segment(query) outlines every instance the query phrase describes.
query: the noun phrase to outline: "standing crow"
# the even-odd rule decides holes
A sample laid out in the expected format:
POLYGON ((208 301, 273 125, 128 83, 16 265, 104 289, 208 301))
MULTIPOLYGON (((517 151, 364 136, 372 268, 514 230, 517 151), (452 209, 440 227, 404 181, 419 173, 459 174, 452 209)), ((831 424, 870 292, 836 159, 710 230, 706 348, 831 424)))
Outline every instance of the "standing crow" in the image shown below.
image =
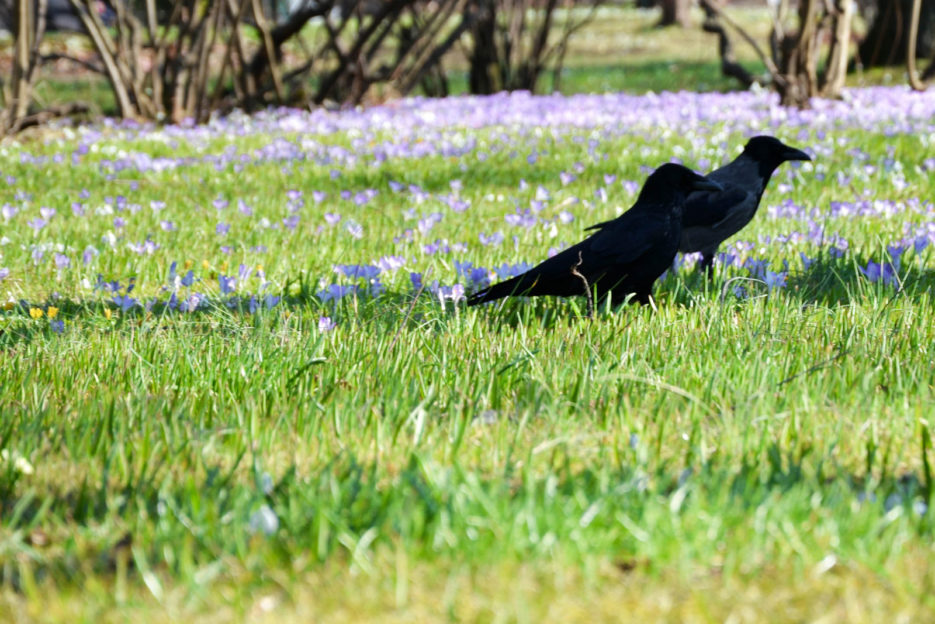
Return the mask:
POLYGON ((590 297, 590 287, 596 287, 599 299, 604 299, 609 295, 614 306, 621 305, 632 292, 639 303, 648 303, 654 281, 671 265, 676 253, 681 234, 682 207, 690 191, 721 191, 721 186, 680 165, 664 164, 648 177, 634 206, 620 217, 601 225, 599 230, 583 241, 544 261, 527 272, 477 292, 468 299, 468 305, 475 305, 512 295, 523 296, 555 295, 565 297, 579 295, 590 297))
POLYGON ((707 177, 721 185, 723 190, 715 192, 698 192, 690 194, 683 209, 682 231, 679 251, 687 253, 700 251, 703 255, 701 266, 710 276, 715 253, 720 243, 746 226, 754 217, 763 193, 773 172, 785 161, 796 160, 812 160, 805 152, 788 146, 772 136, 757 136, 749 140, 740 156, 728 164, 708 174, 707 177))

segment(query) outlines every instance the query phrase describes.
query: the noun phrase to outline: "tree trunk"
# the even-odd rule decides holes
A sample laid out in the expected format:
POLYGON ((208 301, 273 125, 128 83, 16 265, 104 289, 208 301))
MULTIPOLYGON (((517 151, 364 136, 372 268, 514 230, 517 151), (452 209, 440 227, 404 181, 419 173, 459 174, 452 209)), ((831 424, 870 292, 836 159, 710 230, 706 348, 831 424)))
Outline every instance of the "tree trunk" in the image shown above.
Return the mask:
POLYGON ((799 28, 798 32, 781 32, 782 14, 789 5, 788 0, 780 3, 772 36, 774 53, 778 58, 779 76, 774 81, 783 105, 807 108, 813 96, 838 97, 843 87, 846 73, 851 25, 854 14, 851 0, 800 0, 798 7, 799 28), (819 72, 819 59, 825 56, 826 60, 823 71, 819 72), (829 43, 827 55, 823 55, 822 47, 826 39, 829 43))
POLYGON ((855 4, 852 0, 835 0, 832 6, 833 10, 831 31, 832 35, 826 68, 821 80, 820 92, 823 97, 837 97, 842 91, 845 81, 849 56, 849 47, 852 21, 854 16, 855 4))
MULTIPOLYGON (((904 62, 907 56, 910 31, 910 21, 913 9, 913 0, 877 0, 872 6, 869 29, 858 49, 858 56, 862 64, 866 67, 886 66, 897 65, 904 62)), ((924 59, 931 58, 935 52, 935 0, 923 0, 920 5, 918 35, 915 48, 916 57, 924 59)))
POLYGON ((676 25, 683 27, 687 27, 691 25, 690 18, 690 10, 691 4, 690 0, 660 0, 660 4, 662 11, 661 20, 657 23, 660 27, 676 25))
POLYGON ((35 25, 36 21, 35 6, 32 0, 16 0, 14 11, 15 37, 12 84, 13 90, 12 101, 8 103, 11 111, 13 120, 21 118, 26 115, 31 98, 31 86, 29 81, 30 53, 35 36, 35 25))
POLYGON ((495 0, 478 0, 475 7, 476 15, 471 31, 473 45, 469 58, 469 87, 472 94, 484 95, 494 93, 502 89, 502 82, 499 78, 499 70, 498 55, 496 45, 496 8, 494 4, 495 0))

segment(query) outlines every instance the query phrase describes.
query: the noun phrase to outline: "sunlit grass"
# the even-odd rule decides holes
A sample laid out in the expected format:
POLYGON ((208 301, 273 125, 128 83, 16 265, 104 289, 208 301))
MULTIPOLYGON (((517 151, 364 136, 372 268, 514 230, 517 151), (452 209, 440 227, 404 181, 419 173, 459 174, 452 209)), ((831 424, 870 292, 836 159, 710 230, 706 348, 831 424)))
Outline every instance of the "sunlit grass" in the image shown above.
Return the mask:
POLYGON ((0 611, 10 620, 181 619, 563 621, 633 618, 644 620, 920 620, 931 616, 931 447, 933 313, 931 247, 904 252, 897 287, 867 279, 858 268, 887 257, 887 246, 932 221, 926 208, 858 217, 834 216, 830 203, 862 197, 908 202, 932 196, 931 178, 918 164, 935 155, 926 136, 842 129, 783 139, 821 151, 812 166, 780 169, 764 200, 764 210, 740 237, 776 272, 788 263, 786 286, 772 291, 735 265, 708 282, 688 267, 658 284, 656 309, 632 307, 583 319, 583 301, 514 301, 478 309, 412 292, 409 271, 452 285, 458 260, 488 267, 543 258, 550 247, 579 240, 585 226, 623 211, 635 196, 622 185, 678 152, 694 168, 733 154, 744 137, 713 126, 703 140, 659 128, 657 136, 522 132, 497 127, 468 131, 455 126, 425 140, 479 141, 466 155, 323 164, 302 157, 217 163, 228 149, 251 157, 285 141, 349 149, 399 138, 388 131, 243 136, 149 133, 133 139, 60 129, 1 149, 2 201, 25 211, 1 223, 0 266, 12 269, 0 286, 0 413, 0 611), (366 264, 391 253, 404 256, 405 266, 383 278, 386 293, 325 303, 316 293, 337 277, 334 264, 366 264), (828 241, 780 243, 776 236, 809 230, 805 217, 768 218, 766 208, 788 198, 849 244, 846 255, 832 255, 828 241), (551 194, 541 215, 552 220, 564 205, 576 220, 526 229, 504 223, 516 200, 526 207, 540 184, 551 194), (198 159, 164 171, 109 166, 137 153, 198 159), (171 289, 208 294, 205 305, 190 314, 165 307, 171 289), (133 289, 142 304, 123 311, 110 292, 93 288, 98 276, 133 289), (219 276, 237 275, 240 263, 249 268, 237 306, 221 295, 219 276), (439 201, 455 179, 472 207, 458 214, 439 201), (445 215, 428 233, 398 242, 433 210, 445 215), (285 226, 293 189, 303 191, 298 226, 285 226), (169 281, 172 262, 201 281, 182 287, 169 281), (340 199, 341 191, 379 190, 367 204, 340 199), (430 254, 422 247, 440 238, 462 250, 430 254), (43 228, 29 226, 41 206, 57 210, 43 228), (433 194, 422 202, 408 190, 393 192, 390 180, 433 194), (482 246, 478 234, 504 231, 503 244, 482 246), (127 248, 148 238, 161 246, 150 255, 127 248), (274 305, 247 306, 249 294, 279 297, 274 305), (51 258, 60 250, 72 264, 59 269, 51 258), (100 251, 85 265, 80 255, 90 244, 100 251), (141 210, 116 210, 118 195, 141 210), (351 219, 364 228, 358 239, 345 226, 351 219), (563 186, 560 171, 578 175, 563 186))

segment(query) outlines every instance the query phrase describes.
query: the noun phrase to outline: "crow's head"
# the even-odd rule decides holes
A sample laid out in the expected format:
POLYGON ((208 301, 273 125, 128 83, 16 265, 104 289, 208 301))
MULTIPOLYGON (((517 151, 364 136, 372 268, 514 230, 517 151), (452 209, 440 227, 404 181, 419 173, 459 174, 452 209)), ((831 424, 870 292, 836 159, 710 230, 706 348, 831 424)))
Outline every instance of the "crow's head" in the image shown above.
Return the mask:
POLYGON ((810 161, 810 156, 801 150, 793 148, 783 143, 778 139, 771 136, 762 135, 751 138, 747 143, 743 153, 763 165, 767 166, 770 170, 774 169, 784 162, 793 160, 810 161))
POLYGON ((649 176, 641 190, 638 202, 650 201, 668 204, 673 203, 680 204, 688 194, 694 191, 719 191, 724 190, 720 185, 682 165, 668 163, 662 165, 649 176))

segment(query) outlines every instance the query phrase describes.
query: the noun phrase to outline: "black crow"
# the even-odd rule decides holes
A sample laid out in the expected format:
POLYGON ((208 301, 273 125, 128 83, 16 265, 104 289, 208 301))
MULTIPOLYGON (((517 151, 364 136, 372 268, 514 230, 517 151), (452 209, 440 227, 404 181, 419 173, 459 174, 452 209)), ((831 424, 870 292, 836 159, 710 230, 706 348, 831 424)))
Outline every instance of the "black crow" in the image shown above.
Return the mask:
MULTIPOLYGON (((682 213, 682 232, 678 250, 684 253, 699 252, 703 254, 701 267, 710 275, 716 250, 721 242, 739 231, 749 223, 755 215, 764 190, 772 174, 783 162, 793 160, 812 160, 805 152, 786 145, 773 136, 755 136, 748 141, 742 153, 730 163, 710 173, 706 177, 722 186, 723 190, 694 192, 687 197, 682 213)), ((603 228, 608 222, 603 222, 585 229, 603 228)))
POLYGON ((773 172, 784 162, 793 160, 808 161, 812 159, 804 152, 786 145, 773 136, 756 136, 748 141, 742 153, 730 163, 708 174, 707 177, 721 185, 724 190, 717 192, 698 192, 690 194, 683 209, 682 231, 679 251, 684 253, 699 252, 703 254, 701 267, 710 274, 715 253, 720 243, 746 226, 756 214, 761 198, 773 172))
POLYGON ((640 303, 648 303, 654 281, 671 265, 676 253, 681 234, 682 205, 691 191, 720 191, 721 186, 683 166, 669 163, 663 165, 648 177, 634 205, 620 217, 602 224, 599 230, 583 241, 561 252, 522 274, 484 289, 468 298, 468 305, 475 305, 508 296, 587 296, 590 303, 590 288, 595 287, 600 300, 610 295, 613 306, 621 304, 631 292, 640 303))

